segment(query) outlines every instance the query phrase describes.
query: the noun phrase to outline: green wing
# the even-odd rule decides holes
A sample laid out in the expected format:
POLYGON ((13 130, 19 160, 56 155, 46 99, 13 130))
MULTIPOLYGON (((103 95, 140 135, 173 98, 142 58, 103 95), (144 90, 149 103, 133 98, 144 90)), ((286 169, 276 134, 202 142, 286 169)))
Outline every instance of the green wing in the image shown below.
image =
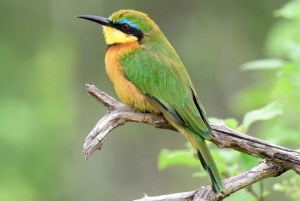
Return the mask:
POLYGON ((149 53, 143 49, 139 49, 120 59, 120 61, 123 68, 123 72, 128 79, 137 86, 162 113, 178 124, 187 126, 194 132, 206 139, 210 139, 214 136, 210 126, 207 121, 203 108, 198 98, 187 73, 181 62, 176 62, 172 59, 158 52, 152 51, 149 53))

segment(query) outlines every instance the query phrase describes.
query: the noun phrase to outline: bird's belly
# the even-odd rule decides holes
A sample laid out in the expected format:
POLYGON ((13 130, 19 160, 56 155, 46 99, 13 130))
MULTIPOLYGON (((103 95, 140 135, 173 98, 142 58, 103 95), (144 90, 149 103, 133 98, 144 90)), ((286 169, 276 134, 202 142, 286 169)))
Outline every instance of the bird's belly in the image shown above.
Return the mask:
POLYGON ((120 51, 124 50, 125 47, 118 47, 121 45, 115 45, 117 46, 113 46, 109 47, 108 51, 107 51, 105 60, 106 66, 106 70, 108 74, 109 77, 114 84, 115 90, 122 102, 139 111, 145 112, 148 111, 152 113, 160 113, 160 112, 146 97, 136 86, 125 77, 122 71, 123 68, 118 60, 118 56, 123 54, 120 51))
POLYGON ((152 113, 160 113, 160 112, 146 97, 134 84, 129 81, 123 76, 121 79, 119 76, 119 79, 114 81, 114 85, 116 92, 118 95, 122 102, 134 108, 139 111, 145 112, 148 111, 152 113))

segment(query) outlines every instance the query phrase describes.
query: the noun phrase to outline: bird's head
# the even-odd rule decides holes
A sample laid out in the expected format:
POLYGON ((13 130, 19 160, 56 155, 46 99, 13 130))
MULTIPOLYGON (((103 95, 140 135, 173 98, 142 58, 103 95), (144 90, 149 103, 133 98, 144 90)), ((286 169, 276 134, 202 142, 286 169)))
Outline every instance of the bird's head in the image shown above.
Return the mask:
POLYGON ((84 15, 76 16, 76 17, 92 21, 103 25, 103 31, 106 43, 109 45, 126 43, 129 42, 141 42, 144 37, 149 34, 150 31, 154 31, 158 30, 157 25, 145 14, 137 11, 131 10, 120 10, 120 11, 113 13, 109 18, 99 17, 100 16, 84 15))

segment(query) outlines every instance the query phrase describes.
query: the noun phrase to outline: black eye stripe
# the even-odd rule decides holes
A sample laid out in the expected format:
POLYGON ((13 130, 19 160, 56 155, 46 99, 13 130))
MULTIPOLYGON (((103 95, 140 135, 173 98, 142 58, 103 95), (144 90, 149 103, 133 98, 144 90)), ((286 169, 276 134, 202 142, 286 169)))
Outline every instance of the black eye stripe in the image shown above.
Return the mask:
POLYGON ((123 32, 124 33, 132 35, 138 38, 139 42, 143 37, 144 35, 142 31, 136 28, 132 27, 128 24, 127 23, 123 24, 117 23, 119 24, 114 24, 114 27, 119 30, 123 32))
POLYGON ((122 30, 125 31, 130 29, 132 27, 128 24, 122 24, 122 30))

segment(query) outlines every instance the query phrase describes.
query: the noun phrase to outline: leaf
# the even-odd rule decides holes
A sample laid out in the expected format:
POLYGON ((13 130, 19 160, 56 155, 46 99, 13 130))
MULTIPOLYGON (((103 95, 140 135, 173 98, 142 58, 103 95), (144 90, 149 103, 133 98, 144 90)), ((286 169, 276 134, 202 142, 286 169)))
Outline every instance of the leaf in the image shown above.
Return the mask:
POLYGON ((225 174, 231 176, 233 176, 237 174, 238 173, 239 165, 238 160, 239 162, 240 154, 242 153, 233 150, 221 149, 211 149, 211 153, 214 159, 217 163, 217 165, 218 169, 221 174, 225 174))
POLYGON ((282 192, 286 190, 286 187, 279 183, 275 183, 273 186, 273 190, 276 191, 281 191, 282 192))
MULTIPOLYGON (((238 121, 234 118, 228 118, 224 120, 224 123, 229 127, 233 129, 235 129, 238 125, 238 121)), ((217 125, 221 123, 222 121, 221 119, 213 117, 209 117, 211 118, 208 118, 210 124, 217 125)))
POLYGON ((271 143, 278 144, 284 144, 293 143, 297 146, 300 139, 300 131, 299 131, 295 129, 289 128, 283 125, 278 123, 278 124, 273 125, 272 128, 268 129, 270 134, 271 133, 272 133, 271 137, 270 135, 266 133, 264 137, 265 140, 271 143), (274 137, 275 136, 277 137, 274 137))
POLYGON ((282 105, 276 102, 273 102, 260 109, 254 110, 249 112, 245 114, 243 121, 243 125, 244 125, 246 131, 247 131, 251 124, 252 124, 257 121, 269 120, 283 113, 282 105))
POLYGON ((209 117, 208 119, 210 124, 218 125, 220 123, 221 119, 213 117, 209 117))
POLYGON ((300 2, 299 0, 295 0, 286 4, 280 9, 274 12, 274 15, 277 17, 283 17, 289 19, 299 19, 300 17, 300 2))
POLYGON ((226 164, 224 163, 231 164, 235 164, 237 163, 241 153, 234 150, 226 149, 210 149, 212 155, 214 159, 219 163, 226 164))
POLYGON ((158 168, 159 170, 163 170, 167 168, 168 167, 176 165, 184 165, 192 167, 196 167, 200 166, 198 159, 196 158, 192 152, 184 150, 180 150, 172 151, 166 149, 162 149, 160 153, 158 159, 158 168))
POLYGON ((288 40, 290 41, 287 41, 285 45, 286 53, 289 59, 293 61, 298 61, 300 58, 300 44, 297 42, 293 40, 288 40))
POLYGON ((242 162, 242 170, 244 171, 248 170, 258 164, 261 160, 262 159, 258 158, 244 154, 243 152, 240 157, 242 162))
POLYGON ((233 129, 236 129, 238 125, 238 121, 234 118, 227 118, 229 119, 225 119, 224 122, 227 126, 233 129))
POLYGON ((265 197, 269 195, 271 193, 268 191, 264 191, 262 195, 262 197, 265 197))
POLYGON ((242 65, 241 66, 241 70, 245 71, 248 70, 270 70, 282 68, 285 64, 287 62, 281 59, 277 59, 273 58, 275 59, 265 59, 248 62, 242 65))

